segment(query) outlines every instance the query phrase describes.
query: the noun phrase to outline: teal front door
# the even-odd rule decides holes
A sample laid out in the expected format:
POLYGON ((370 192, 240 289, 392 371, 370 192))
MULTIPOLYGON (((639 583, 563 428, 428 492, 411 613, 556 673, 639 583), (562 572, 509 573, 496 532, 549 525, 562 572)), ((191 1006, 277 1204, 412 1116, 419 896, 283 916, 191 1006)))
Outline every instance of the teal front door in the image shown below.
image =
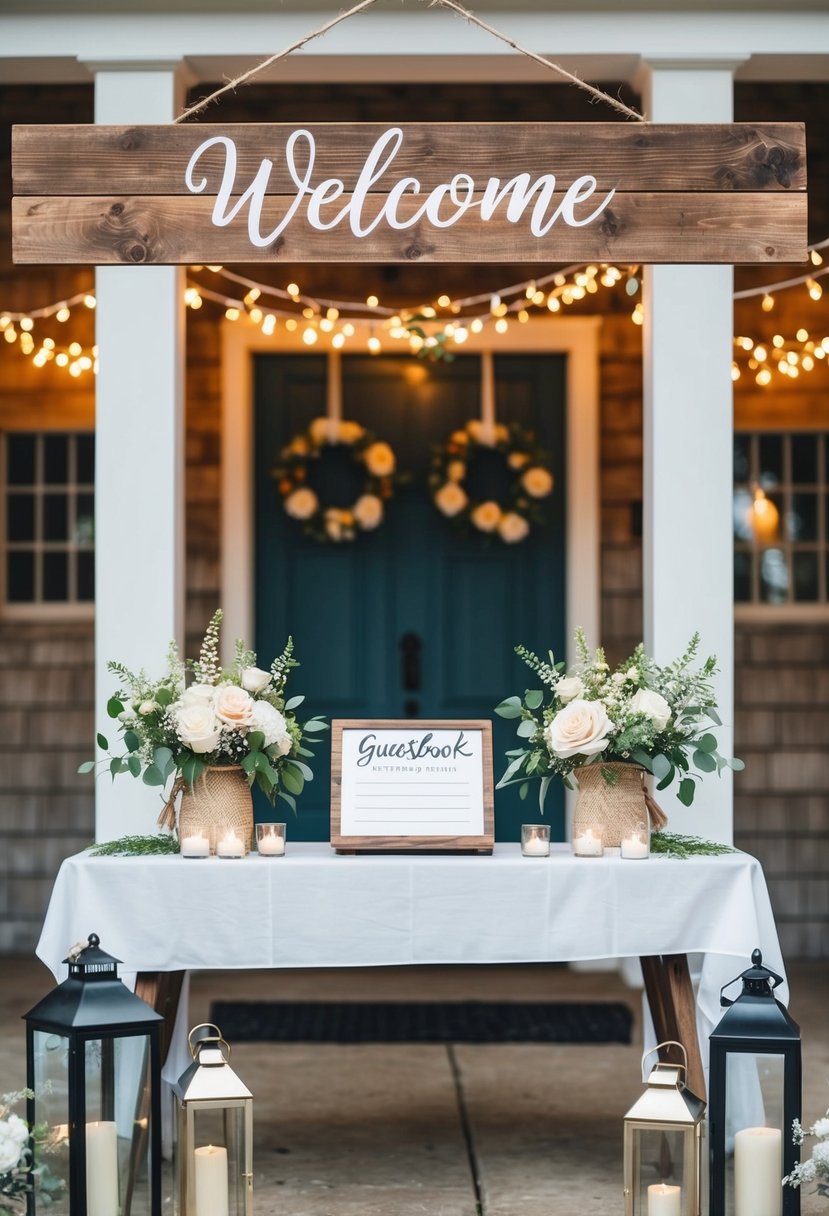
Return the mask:
MULTIPOLYGON (((497 356, 495 362, 498 419, 531 428, 551 457, 556 489, 545 503, 547 524, 516 545, 461 534, 432 506, 426 482, 431 449, 480 412, 480 359, 461 355, 454 362, 429 364, 404 356, 343 356, 343 416, 361 423, 395 448, 399 470, 409 477, 390 502, 383 526, 351 543, 321 544, 304 536, 298 524, 286 516, 270 472, 283 445, 325 411, 326 358, 295 355, 260 355, 255 357, 255 638, 260 662, 266 666, 292 633, 301 665, 292 675, 291 689, 308 697, 298 713, 354 718, 492 718, 496 781, 505 767, 504 750, 516 746, 515 725, 492 714, 497 702, 533 684, 533 676, 512 652, 519 641, 543 654, 549 649, 565 653, 565 360, 559 356, 497 356)), ((289 831, 295 839, 329 839, 329 749, 326 739, 289 831)), ((515 787, 496 793, 496 839, 518 840, 521 822, 539 817, 535 791, 522 803, 515 787)), ((555 838, 563 839, 562 791, 551 786, 545 810, 555 838)), ((256 813, 267 818, 264 802, 256 813)))

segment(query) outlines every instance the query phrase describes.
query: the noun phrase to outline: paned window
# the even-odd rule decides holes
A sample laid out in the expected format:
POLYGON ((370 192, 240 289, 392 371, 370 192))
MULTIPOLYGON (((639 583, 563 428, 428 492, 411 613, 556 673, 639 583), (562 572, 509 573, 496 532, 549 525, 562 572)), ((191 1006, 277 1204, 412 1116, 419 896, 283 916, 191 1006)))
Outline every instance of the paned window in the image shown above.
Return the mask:
POLYGON ((737 433, 734 443, 734 588, 736 605, 746 604, 786 606, 826 604, 829 554, 829 498, 826 486, 829 435, 824 432, 766 432, 737 433))
POLYGON ((41 432, 7 432, 3 441, 3 602, 8 611, 29 607, 91 605, 94 598, 94 437, 92 433, 41 432))

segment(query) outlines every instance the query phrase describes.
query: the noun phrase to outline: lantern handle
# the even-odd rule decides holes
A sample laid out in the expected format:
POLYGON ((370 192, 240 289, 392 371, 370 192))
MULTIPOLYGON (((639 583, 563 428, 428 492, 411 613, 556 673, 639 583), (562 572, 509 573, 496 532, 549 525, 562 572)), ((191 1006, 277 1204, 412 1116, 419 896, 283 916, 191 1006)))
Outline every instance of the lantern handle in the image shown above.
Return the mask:
POLYGON ((654 1047, 643 1053, 640 1067, 644 1072, 645 1061, 649 1055, 659 1051, 662 1047, 674 1046, 678 1047, 682 1053, 684 1058, 684 1064, 672 1065, 674 1067, 682 1068, 684 1074, 684 1078, 682 1082, 683 1088, 686 1084, 688 1069, 688 1062, 687 1051, 682 1043, 676 1040, 667 1040, 658 1044, 654 1047))
MULTIPOLYGON (((762 962, 762 954, 759 949, 755 949, 752 953, 751 959, 753 967, 758 968, 762 967, 772 981, 771 986, 772 992, 784 982, 783 977, 777 974, 762 962)), ((721 988, 720 995, 720 1001, 721 1007, 731 1007, 734 1003, 734 999, 725 997, 723 994, 727 988, 745 978, 750 973, 743 973, 727 983, 721 988)))
POLYGON ((191 1056, 194 1062, 197 1058, 198 1050, 204 1043, 209 1042, 215 1044, 225 1057, 225 1062, 229 1063, 231 1052, 230 1046, 224 1038, 220 1029, 214 1023, 202 1023, 193 1028, 188 1035, 188 1044, 191 1056), (216 1032, 212 1034, 202 1034, 194 1042, 194 1036, 200 1031, 206 1031, 216 1032))

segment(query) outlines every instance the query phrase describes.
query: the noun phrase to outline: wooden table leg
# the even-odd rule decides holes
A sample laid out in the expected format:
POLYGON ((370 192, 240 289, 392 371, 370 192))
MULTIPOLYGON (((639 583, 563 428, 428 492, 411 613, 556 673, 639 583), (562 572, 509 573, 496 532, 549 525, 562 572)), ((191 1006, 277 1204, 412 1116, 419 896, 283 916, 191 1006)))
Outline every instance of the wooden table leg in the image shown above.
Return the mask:
POLYGON ((186 972, 182 971, 172 972, 141 972, 137 975, 135 993, 165 1018, 160 1037, 160 1056, 163 1067, 171 1044, 183 982, 186 972))
MULTIPOLYGON (((658 1044, 670 1039, 681 1043, 687 1053, 688 1074, 687 1087, 697 1096, 704 1099, 706 1095, 704 1073, 696 1025, 696 1004, 686 954, 642 957, 641 962, 646 992, 658 1044)), ((660 1051, 660 1058, 673 1063, 683 1063, 681 1053, 670 1047, 660 1051)))

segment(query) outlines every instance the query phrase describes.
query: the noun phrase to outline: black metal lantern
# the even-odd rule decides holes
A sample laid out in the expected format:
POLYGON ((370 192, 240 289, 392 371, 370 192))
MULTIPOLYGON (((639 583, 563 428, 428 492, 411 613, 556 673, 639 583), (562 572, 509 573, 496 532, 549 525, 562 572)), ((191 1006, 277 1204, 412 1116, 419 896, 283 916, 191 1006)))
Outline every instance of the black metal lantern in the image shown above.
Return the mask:
POLYGON ((38 1212, 38 1188, 48 1201, 51 1216, 161 1216, 160 1071, 159 1033, 163 1018, 118 980, 117 960, 100 948, 98 935, 91 934, 87 946, 63 961, 69 964, 69 976, 24 1016, 27 1023, 27 1084, 34 1094, 28 1105, 28 1121, 45 1129, 34 1150, 39 1185, 28 1201, 29 1216, 38 1212))
POLYGON ((710 1037, 709 1122, 710 1148, 710 1216, 795 1216, 800 1210, 800 1191, 781 1185, 784 1174, 790 1174, 800 1155, 792 1137, 792 1123, 801 1114, 801 1045, 799 1028, 773 994, 783 979, 763 965, 759 948, 752 953, 752 967, 742 974, 743 990, 733 1001, 723 995, 728 984, 721 990, 721 1004, 728 1009, 710 1037))

